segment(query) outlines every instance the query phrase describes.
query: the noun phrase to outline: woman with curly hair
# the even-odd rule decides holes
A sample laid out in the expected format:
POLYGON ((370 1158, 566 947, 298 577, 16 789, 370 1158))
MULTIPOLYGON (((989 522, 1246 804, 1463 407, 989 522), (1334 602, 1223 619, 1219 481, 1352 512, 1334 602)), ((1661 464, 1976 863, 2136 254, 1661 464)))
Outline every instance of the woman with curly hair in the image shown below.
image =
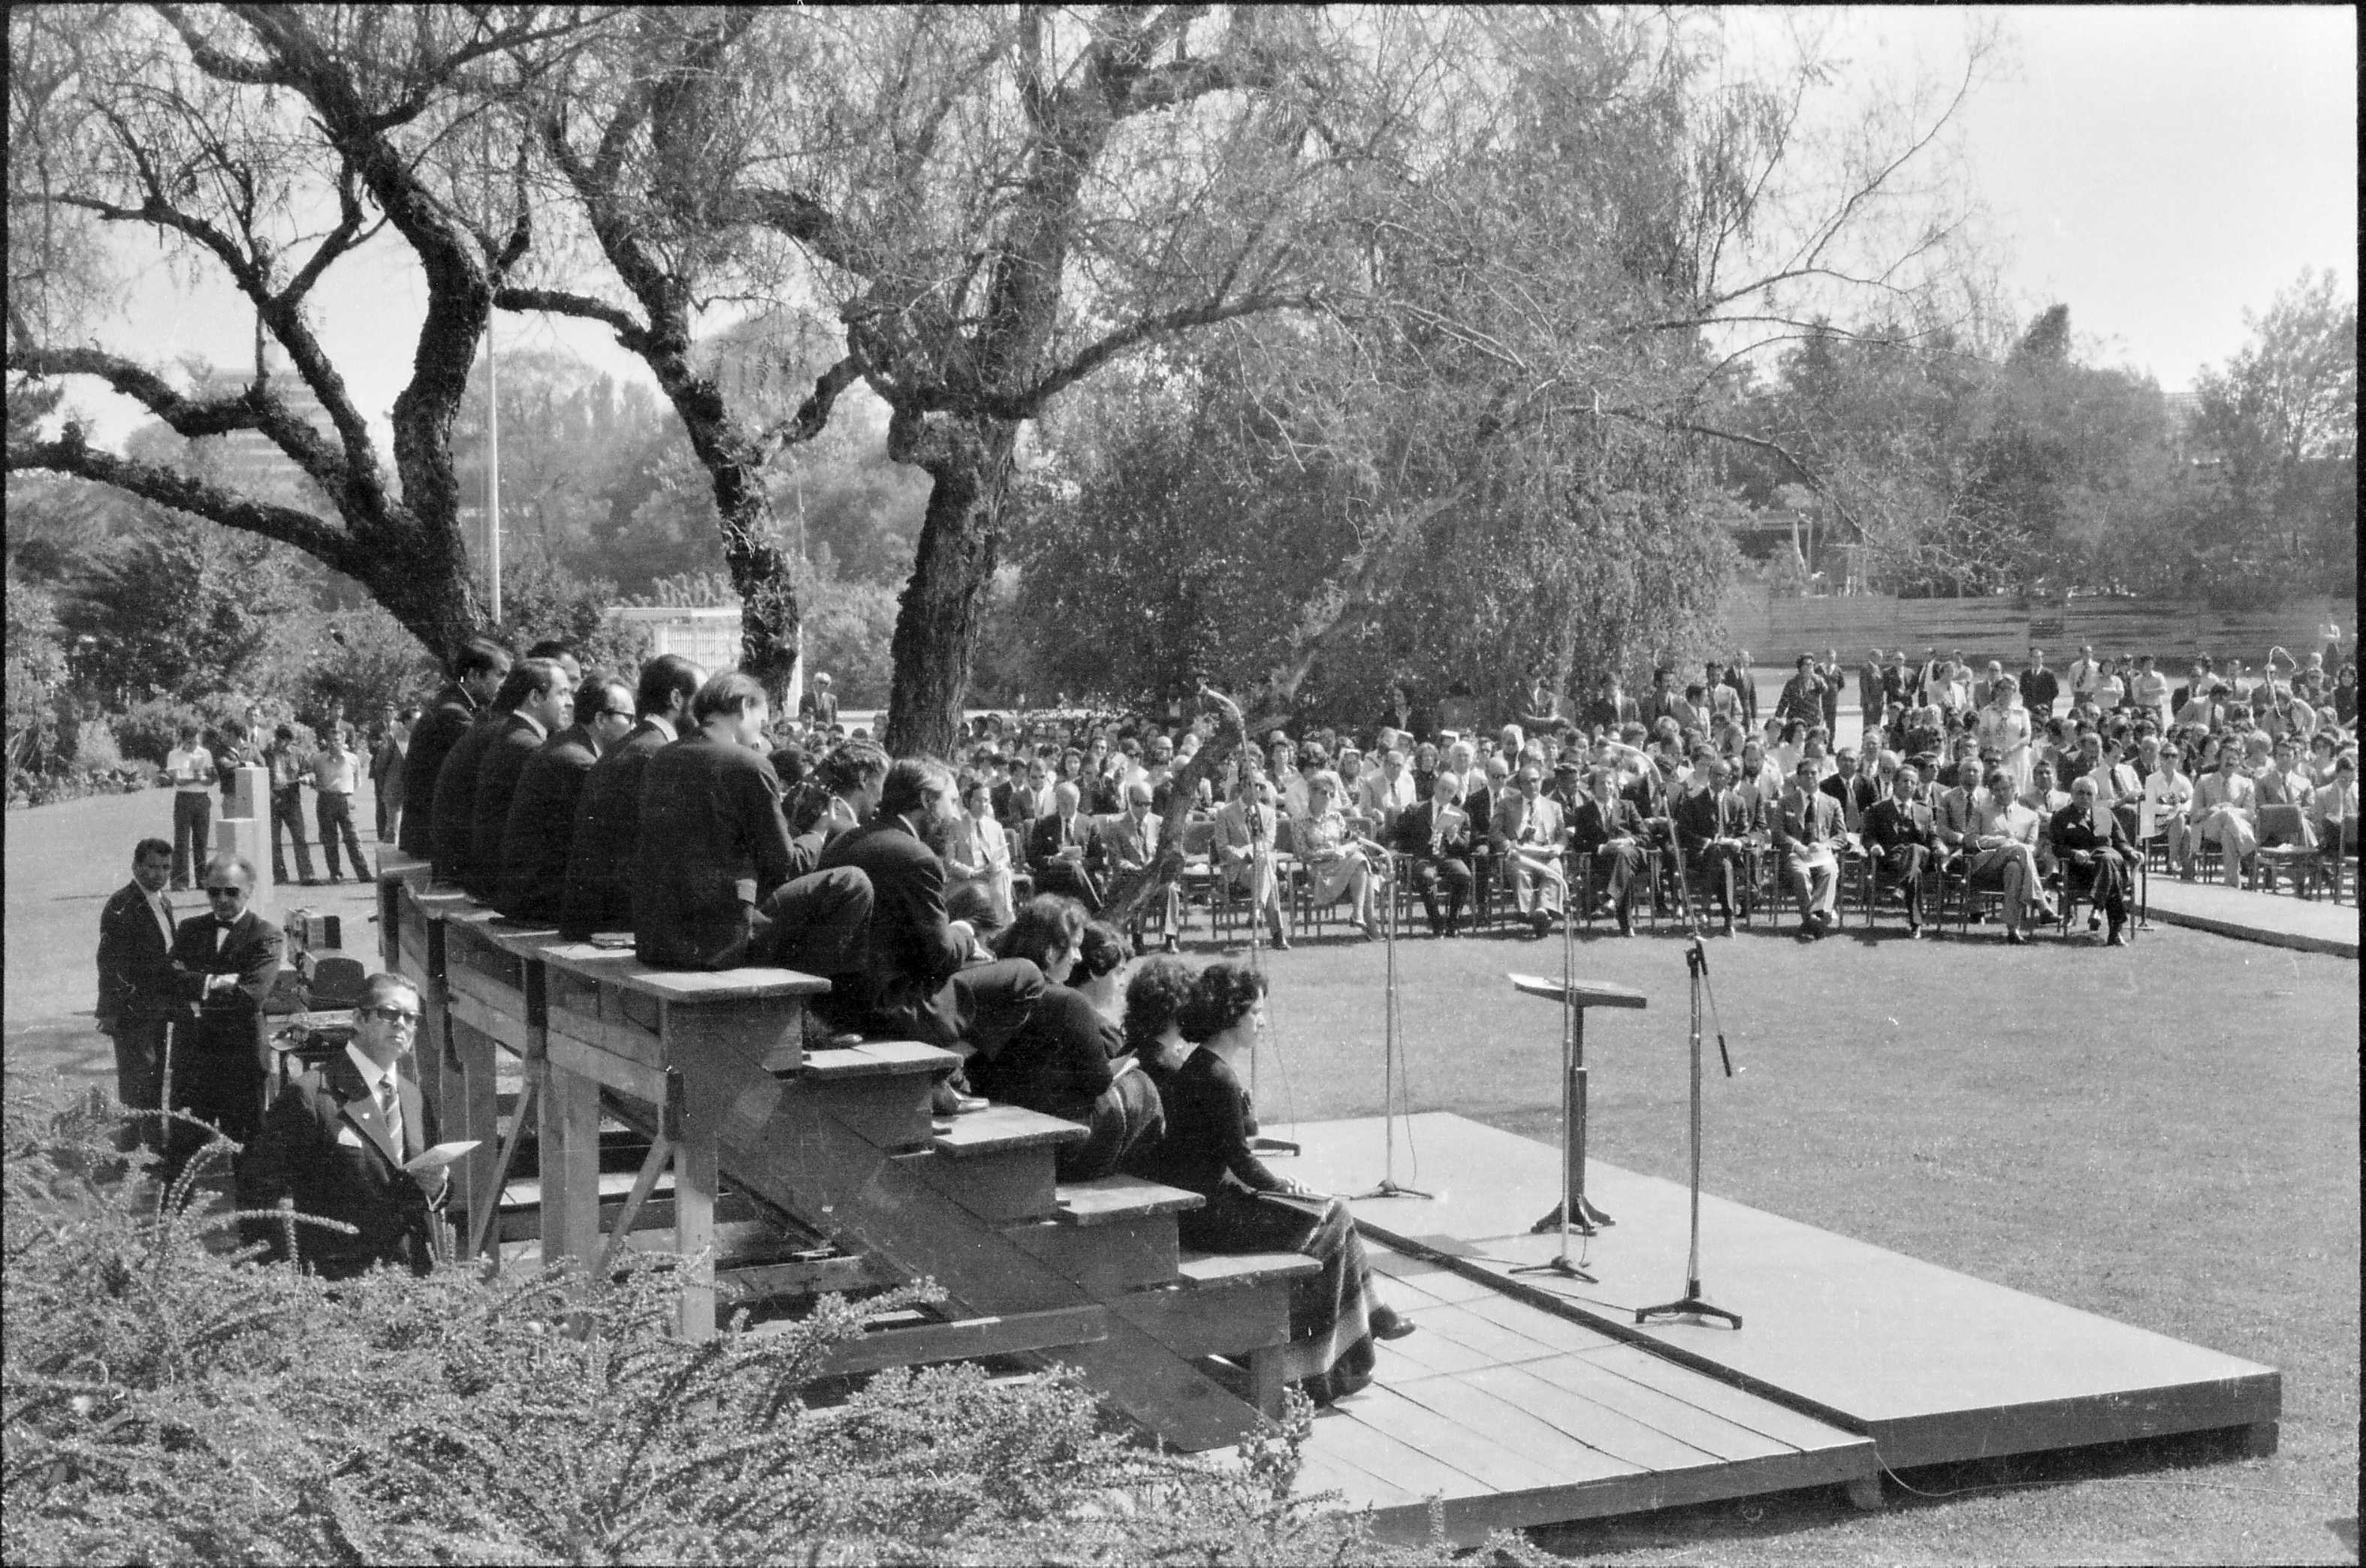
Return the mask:
POLYGON ((1122 937, 1107 925, 1088 924, 1083 907, 1074 900, 1046 893, 1028 901, 997 944, 1002 959, 1031 959, 1042 971, 1047 985, 1027 1019, 989 1060, 982 1051, 967 1063, 971 1088, 988 1098, 1084 1125, 1091 1130, 1088 1138, 1058 1148, 1054 1172, 1061 1181, 1087 1181, 1110 1174, 1129 1151, 1157 1137, 1164 1124, 1160 1095, 1132 1058, 1122 1056, 1122 1033, 1101 1017, 1089 996, 1067 984, 1087 960, 1110 973, 1130 957, 1122 937))
MULTIPOLYGON (((1291 1283, 1290 1343, 1282 1350, 1283 1376, 1324 1405, 1365 1387, 1375 1366, 1374 1338, 1397 1338, 1414 1326, 1372 1298, 1369 1264, 1345 1203, 1317 1196, 1268 1169, 1249 1147, 1255 1114, 1233 1063, 1250 1048, 1263 1018, 1264 976, 1244 967, 1219 962, 1205 969, 1174 1019, 1174 1031, 1194 1047, 1162 1085, 1167 1117, 1164 1139, 1125 1164, 1130 1173, 1201 1194, 1204 1206, 1177 1215, 1179 1236, 1188 1248, 1221 1252, 1301 1251, 1318 1260, 1322 1270, 1291 1283)), ((1148 1028, 1155 999, 1146 997, 1141 1028, 1148 1028)))

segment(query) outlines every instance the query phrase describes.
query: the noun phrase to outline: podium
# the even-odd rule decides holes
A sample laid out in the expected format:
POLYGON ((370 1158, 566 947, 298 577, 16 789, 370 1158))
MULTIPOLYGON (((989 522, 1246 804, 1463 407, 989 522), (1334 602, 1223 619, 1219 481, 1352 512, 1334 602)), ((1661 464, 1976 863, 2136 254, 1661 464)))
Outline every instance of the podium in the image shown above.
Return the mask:
POLYGON ((1590 1008, 1602 1007, 1644 1010, 1649 1001, 1641 991, 1606 982, 1588 980, 1560 980, 1517 973, 1507 976, 1516 991, 1561 1003, 1564 1011, 1563 1054, 1563 1200, 1531 1228, 1538 1232, 1562 1226, 1588 1236, 1613 1221, 1588 1203, 1584 1194, 1588 1076, 1583 1051, 1584 1014, 1590 1008))

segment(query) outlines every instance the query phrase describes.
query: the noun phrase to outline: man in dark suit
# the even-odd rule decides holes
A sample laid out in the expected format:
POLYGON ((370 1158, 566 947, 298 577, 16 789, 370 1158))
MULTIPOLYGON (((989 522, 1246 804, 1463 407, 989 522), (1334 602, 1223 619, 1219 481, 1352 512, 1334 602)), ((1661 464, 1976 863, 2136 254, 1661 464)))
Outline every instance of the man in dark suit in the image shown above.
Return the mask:
POLYGON ((1469 860, 1471 838, 1471 819, 1457 802, 1459 782, 1452 773, 1440 771, 1433 780, 1430 799, 1404 810, 1395 823, 1392 847, 1410 858, 1412 884, 1422 899, 1429 929, 1433 936, 1458 937, 1463 910, 1472 894, 1476 882, 1469 860), (1446 909, 1441 916, 1437 890, 1442 882, 1446 890, 1446 909))
POLYGON ((555 926, 561 913, 574 825, 583 785, 601 755, 629 734, 636 722, 632 691, 621 681, 602 678, 584 688, 576 700, 577 722, 553 734, 529 756, 518 778, 500 841, 499 868, 492 903, 512 921, 555 926))
POLYGON ((403 1169, 438 1141, 433 1109, 400 1067, 415 1039, 422 1005, 416 989, 402 976, 384 971, 369 978, 357 1007, 355 1038, 341 1052, 301 1074, 279 1094, 240 1166, 239 1194, 247 1240, 266 1245, 274 1260, 298 1260, 326 1280, 346 1279, 380 1263, 428 1273, 434 1255, 434 1215, 448 1185, 447 1167, 417 1175, 403 1169), (252 1212, 288 1212, 351 1225, 355 1234, 252 1212))
POLYGON ((1632 935, 1632 897, 1636 878, 1645 866, 1644 846, 1649 841, 1649 827, 1632 801, 1617 792, 1615 774, 1608 768, 1596 767, 1589 777, 1590 792, 1570 821, 1570 846, 1581 863, 1592 862, 1596 880, 1604 886, 1622 937, 1632 935))
POLYGON ((1674 837, 1690 868, 1707 875, 1716 891, 1725 935, 1733 935, 1736 882, 1744 879, 1750 825, 1748 802, 1731 788, 1732 768, 1722 757, 1706 755, 1692 781, 1697 787, 1678 795, 1669 809, 1674 837))
POLYGON ((792 842, 781 811, 777 780, 766 756, 767 696, 755 678, 734 670, 715 677, 700 689, 691 712, 699 729, 655 754, 644 771, 631 890, 636 951, 644 962, 669 968, 717 969, 747 965, 775 965, 826 976, 851 968, 871 916, 872 889, 859 872, 812 870, 821 847, 818 833, 792 842))
POLYGON ((455 881, 481 902, 493 902, 499 892, 502 865, 502 843, 518 782, 528 761, 546 742, 572 724, 576 681, 557 660, 529 658, 513 668, 494 705, 507 712, 482 748, 477 766, 476 784, 468 801, 468 848, 456 865, 455 881))
POLYGON ((1821 780, 1819 786, 1820 792, 1832 799, 1841 805, 1844 828, 1851 833, 1861 832, 1865 815, 1879 798, 1879 791, 1874 781, 1860 770, 1857 754, 1853 748, 1841 747, 1834 754, 1837 772, 1821 780))
MULTIPOLYGON (((203 885, 210 913, 180 922, 169 957, 182 1009, 174 1027, 167 1075, 173 1106, 208 1122, 242 1145, 252 1139, 260 1120, 268 1058, 262 1010, 281 969, 282 935, 249 908, 256 871, 243 857, 217 857, 204 868, 203 885)), ((173 1179, 203 1141, 195 1129, 176 1125, 168 1144, 167 1179, 173 1179)))
POLYGON ((1589 705, 1582 715, 1582 723, 1597 734, 1606 733, 1616 734, 1625 723, 1640 722, 1641 711, 1633 700, 1623 695, 1620 679, 1615 672, 1603 677, 1601 695, 1589 705))
POLYGON ((490 703, 510 669, 510 654, 489 641, 472 640, 462 648, 455 666, 455 679, 443 689, 412 731, 403 762, 405 808, 400 824, 399 848, 413 857, 429 858, 434 855, 434 797, 444 763, 480 711, 490 703))
POLYGON ((834 988, 817 1010, 842 1029, 945 1047, 965 1044, 992 1057, 1025 1020, 1045 985, 1040 968, 1026 958, 972 964, 979 951, 970 924, 947 917, 942 865, 927 838, 960 811, 952 772, 934 761, 905 759, 890 767, 873 819, 832 839, 820 858, 826 872, 863 876, 872 896, 868 935, 857 960, 820 972, 832 977, 834 988))
POLYGON ((1099 893, 1085 864, 1094 841, 1093 823, 1079 811, 1081 794, 1074 783, 1064 780, 1054 788, 1055 812, 1034 822, 1027 837, 1027 859, 1038 890, 1076 898, 1091 913, 1100 908, 1099 893))
POLYGON ((1650 730, 1655 730, 1660 720, 1664 717, 1677 718, 1681 728, 1683 722, 1684 697, 1674 685, 1674 672, 1672 666, 1662 666, 1655 669, 1653 689, 1644 697, 1640 705, 1640 722, 1650 730))
POLYGON ((626 932, 632 925, 631 872, 637 843, 640 791, 649 759, 689 726, 693 700, 708 678, 703 668, 679 655, 664 655, 643 666, 634 700, 638 721, 621 741, 605 750, 584 778, 569 835, 565 885, 558 917, 560 934, 570 941, 586 941, 596 932, 626 932))
POLYGON ((1916 803, 1921 776, 1912 765, 1904 765, 1893 776, 1890 795, 1874 803, 1865 812, 1863 833, 1867 853, 1873 857, 1876 887, 1886 881, 1901 889, 1911 940, 1921 937, 1920 894, 1921 882, 1936 842, 1927 820, 1928 811, 1916 803))
MULTIPOLYGON (((2082 775, 2072 782, 2070 802, 2052 815, 2049 835, 2055 855, 2063 866, 2066 891, 2081 889, 2090 894, 2092 907, 2109 918, 2107 946, 2126 946, 2127 894, 2136 851, 2116 812, 2101 805, 2097 779, 2082 775)), ((2088 929, 2092 930, 2098 922, 2090 913, 2088 929)))
MULTIPOLYGON (((146 838, 135 846, 131 881, 111 897, 102 912, 97 958, 98 982, 96 1015, 99 1029, 114 1042, 119 1103, 132 1111, 158 1111, 169 1024, 180 1010, 170 955, 175 935, 173 908, 165 893, 175 857, 175 846, 161 838, 146 838)), ((118 1148, 163 1148, 162 1124, 152 1115, 128 1125, 118 1136, 118 1148)))

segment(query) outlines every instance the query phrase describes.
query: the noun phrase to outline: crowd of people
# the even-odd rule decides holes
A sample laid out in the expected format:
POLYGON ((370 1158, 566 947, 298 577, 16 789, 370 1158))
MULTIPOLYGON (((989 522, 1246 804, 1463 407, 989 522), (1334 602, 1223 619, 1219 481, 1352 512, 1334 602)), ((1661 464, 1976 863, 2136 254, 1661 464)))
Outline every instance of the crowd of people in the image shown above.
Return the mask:
MULTIPOLYGON (((1190 969, 1174 956, 1182 912, 1174 890, 1125 900, 1128 929, 1101 918, 1123 878, 1150 869, 1178 834, 1285 951, 1295 905, 1341 903, 1368 939, 1402 879, 1441 940, 1460 936, 1477 899, 1496 894, 1533 935, 1583 913, 1630 935, 1638 899, 1672 890, 1725 929, 1769 890, 1793 894, 1809 940, 1831 925, 1842 867, 1861 860, 1920 935, 1930 887, 1996 892, 2009 944, 2073 895, 2121 942, 2136 857, 2154 843, 2188 876, 2212 853, 2230 882, 2356 842, 2355 664, 2334 650, 2257 677, 2201 659, 2175 684, 2147 657, 2099 661, 2088 648, 2064 670, 1876 650, 1854 673, 1862 746, 1832 744, 1851 671, 1806 654, 1763 712, 1745 654, 1682 683, 1665 667, 1640 698, 1609 678, 1583 704, 1538 683, 1513 723, 1420 733, 1401 691, 1371 734, 1270 725, 1211 769, 1195 764, 1217 722, 983 715, 968 723, 957 761, 890 756, 828 697, 781 720, 755 678, 660 655, 627 680, 583 671, 564 647, 474 644, 422 714, 388 713, 370 767, 400 779, 378 831, 512 920, 631 946, 650 965, 706 969, 778 964, 830 979, 806 1022, 811 1049, 890 1037, 943 1046, 963 1060, 936 1105, 950 1116, 1000 1100, 1079 1122, 1090 1135, 1057 1156, 1063 1180, 1130 1172, 1200 1193, 1184 1240, 1211 1249, 1305 1249, 1324 1263, 1293 1296, 1291 1376, 1324 1398, 1369 1378, 1374 1341, 1410 1330, 1378 1302, 1345 1210, 1276 1176, 1254 1154, 1255 1111, 1232 1065, 1260 1027, 1263 972, 1254 962, 1190 969)), ((172 1097, 246 1146, 238 1176, 246 1203, 370 1211, 360 1239, 306 1252, 325 1271, 397 1261, 420 1267, 438 1175, 404 1167, 433 1142, 432 1114, 394 1070, 418 1024, 418 997, 399 976, 374 979, 353 1047, 266 1103, 262 1006, 279 962, 278 935, 248 909, 255 868, 182 841, 145 840, 102 923, 100 1022, 116 1038, 126 1103, 156 1107, 168 1030, 178 1065, 172 1097), (176 923, 165 892, 195 855, 209 913, 176 923)), ((312 757, 267 760, 275 788, 311 782, 333 874, 356 748, 335 714, 312 757)), ((224 765, 189 737, 173 772, 199 788, 224 765)))

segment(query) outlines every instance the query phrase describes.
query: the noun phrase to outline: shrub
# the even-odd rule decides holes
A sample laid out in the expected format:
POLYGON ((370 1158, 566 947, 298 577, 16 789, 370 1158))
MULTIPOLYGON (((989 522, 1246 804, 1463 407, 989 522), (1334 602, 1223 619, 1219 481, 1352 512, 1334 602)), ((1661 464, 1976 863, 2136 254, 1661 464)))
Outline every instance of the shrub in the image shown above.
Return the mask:
MULTIPOLYGON (((1286 1496, 1309 1421, 1303 1406, 1230 1472, 1130 1444, 1070 1375, 997 1384, 971 1366, 885 1373, 834 1408, 804 1397, 827 1346, 860 1331, 858 1309, 829 1296, 806 1322, 690 1345, 670 1334, 676 1290, 663 1267, 642 1268, 598 1288, 559 1270, 502 1280, 448 1266, 422 1278, 388 1271, 332 1287, 283 1265, 257 1265, 231 1238, 232 1217, 187 1204, 217 1140, 172 1193, 143 1199, 144 1184, 112 1176, 111 1105, 69 1095, 47 1082, 11 1081, 6 1102, 6 1428, 0 1428, 0 1551, 8 1561, 511 1562, 1445 1562, 1444 1550, 1393 1553, 1373 1545, 1358 1523, 1286 1496)), ((922 1285, 872 1307, 922 1298, 922 1285)))

